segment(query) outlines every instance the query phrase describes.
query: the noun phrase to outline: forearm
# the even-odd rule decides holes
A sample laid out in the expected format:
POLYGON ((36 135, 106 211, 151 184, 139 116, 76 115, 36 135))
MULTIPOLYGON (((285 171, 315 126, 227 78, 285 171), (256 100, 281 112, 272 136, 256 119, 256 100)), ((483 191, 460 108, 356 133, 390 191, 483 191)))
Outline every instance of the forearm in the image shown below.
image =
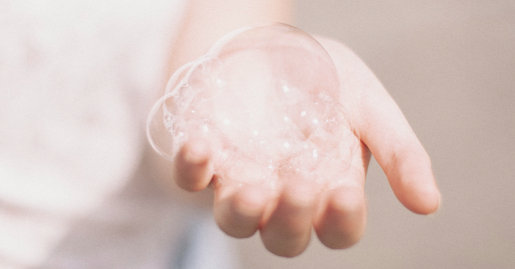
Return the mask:
POLYGON ((210 46, 227 33, 238 28, 268 22, 280 22, 292 24, 294 20, 294 0, 190 0, 187 6, 185 20, 182 27, 172 52, 169 67, 169 74, 173 73, 179 67, 197 58, 208 50, 210 46))

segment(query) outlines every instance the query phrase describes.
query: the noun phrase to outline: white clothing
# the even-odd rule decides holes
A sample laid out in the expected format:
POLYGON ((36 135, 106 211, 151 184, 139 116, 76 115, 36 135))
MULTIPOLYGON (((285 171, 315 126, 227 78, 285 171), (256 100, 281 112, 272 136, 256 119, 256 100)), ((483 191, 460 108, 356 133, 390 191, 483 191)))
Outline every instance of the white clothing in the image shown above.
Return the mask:
POLYGON ((122 1, 118 0, 0 0, 0 268, 171 268, 174 264, 172 256, 180 252, 179 239, 192 214, 191 210, 183 208, 149 179, 152 175, 141 163, 144 144, 144 123, 148 109, 161 91, 173 38, 178 29, 184 4, 181 0, 122 1))

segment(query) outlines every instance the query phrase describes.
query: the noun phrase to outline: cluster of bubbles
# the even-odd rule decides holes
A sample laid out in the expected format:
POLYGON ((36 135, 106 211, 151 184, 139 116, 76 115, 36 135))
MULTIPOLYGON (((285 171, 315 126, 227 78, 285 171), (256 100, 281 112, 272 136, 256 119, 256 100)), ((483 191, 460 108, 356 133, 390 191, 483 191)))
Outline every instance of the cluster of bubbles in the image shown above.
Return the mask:
POLYGON ((344 110, 338 100, 342 98, 335 66, 325 49, 310 35, 294 27, 282 24, 273 24, 237 30, 225 36, 212 47, 207 54, 179 69, 170 79, 165 94, 155 105, 149 117, 147 129, 149 139, 155 150, 172 161, 184 142, 194 139, 208 140, 214 152, 213 161, 215 173, 222 181, 228 179, 238 182, 266 184, 273 188, 285 178, 311 180, 322 183, 340 178, 349 167, 351 158, 350 131, 344 124, 346 120, 344 110))

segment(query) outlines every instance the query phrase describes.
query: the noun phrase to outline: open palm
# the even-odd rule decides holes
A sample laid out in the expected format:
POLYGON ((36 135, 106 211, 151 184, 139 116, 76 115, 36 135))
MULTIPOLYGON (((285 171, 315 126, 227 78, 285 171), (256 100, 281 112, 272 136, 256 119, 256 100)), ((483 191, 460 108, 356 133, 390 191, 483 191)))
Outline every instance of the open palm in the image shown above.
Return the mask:
POLYGON ((297 256, 308 246, 312 226, 322 243, 331 248, 346 248, 357 242, 363 234, 366 222, 366 207, 364 191, 366 172, 372 153, 384 171, 395 194, 402 204, 415 213, 428 214, 438 210, 440 196, 431 169, 430 159, 408 124, 401 111, 374 75, 354 53, 338 42, 324 38, 317 38, 335 63, 340 82, 340 104, 345 108, 347 135, 342 136, 342 142, 350 147, 350 160, 346 163, 331 162, 330 157, 316 166, 317 175, 327 175, 331 182, 316 182, 308 180, 295 180, 296 173, 277 173, 277 182, 271 192, 270 183, 265 178, 260 185, 253 181, 244 181, 242 177, 252 177, 255 171, 263 171, 253 163, 244 162, 238 167, 228 167, 222 181, 214 169, 218 150, 206 139, 189 139, 179 151, 174 162, 175 180, 181 188, 191 191, 201 190, 211 185, 215 193, 214 213, 216 221, 220 228, 229 235, 240 238, 252 236, 259 229, 264 246, 273 253, 282 256, 297 256))

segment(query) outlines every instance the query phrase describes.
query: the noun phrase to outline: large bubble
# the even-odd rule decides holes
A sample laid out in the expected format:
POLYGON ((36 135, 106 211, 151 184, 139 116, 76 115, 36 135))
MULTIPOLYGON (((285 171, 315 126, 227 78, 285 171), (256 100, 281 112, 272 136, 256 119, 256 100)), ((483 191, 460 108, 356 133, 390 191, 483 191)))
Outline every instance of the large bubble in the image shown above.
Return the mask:
POLYGON ((151 112, 147 128, 149 139, 155 150, 172 161, 184 142, 193 139, 201 139, 209 142, 213 148, 213 162, 215 173, 219 179, 233 182, 263 184, 275 188, 286 180, 311 180, 321 184, 340 181, 350 164, 352 145, 343 106, 337 101, 341 99, 337 74, 334 64, 326 51, 313 37, 292 26, 280 24, 274 24, 237 30, 224 37, 213 46, 207 54, 179 69, 170 79, 165 94, 156 104, 151 112))

